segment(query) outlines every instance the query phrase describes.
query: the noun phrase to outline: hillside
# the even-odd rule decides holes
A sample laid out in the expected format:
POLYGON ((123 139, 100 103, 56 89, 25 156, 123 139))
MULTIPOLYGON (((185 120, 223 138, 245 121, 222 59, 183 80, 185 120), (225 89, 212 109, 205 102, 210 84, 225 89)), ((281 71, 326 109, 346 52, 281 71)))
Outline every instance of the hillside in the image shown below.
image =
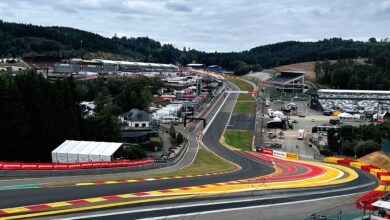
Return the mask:
MULTIPOLYGON (((302 63, 297 63, 286 65, 276 67, 272 68, 273 70, 280 71, 301 71, 305 72, 305 81, 313 85, 318 88, 329 88, 329 85, 322 85, 316 82, 315 67, 315 63, 317 62, 300 62, 302 63)), ((354 61, 360 64, 364 64, 365 63, 365 59, 354 59, 354 61)), ((333 64, 337 62, 337 60, 330 60, 330 63, 333 64)))
POLYGON ((358 161, 362 162, 376 166, 383 168, 390 171, 390 157, 385 154, 381 151, 376 151, 358 159, 358 161))
POLYGON ((91 58, 102 55, 104 57, 148 62, 169 63, 179 63, 185 65, 192 62, 202 63, 208 65, 220 65, 225 68, 233 71, 238 75, 245 74, 252 70, 256 71, 266 68, 294 63, 322 60, 342 59, 362 57, 368 57, 373 42, 363 42, 336 38, 326 39, 315 42, 304 42, 290 41, 261 46, 244 51, 239 52, 223 53, 214 52, 210 53, 194 50, 178 49, 169 44, 162 45, 160 42, 144 37, 123 37, 119 38, 115 36, 111 38, 104 37, 97 34, 72 28, 55 26, 47 27, 28 24, 22 24, 0 21, 0 57, 13 57, 30 55, 46 55, 68 57, 76 57, 91 58))

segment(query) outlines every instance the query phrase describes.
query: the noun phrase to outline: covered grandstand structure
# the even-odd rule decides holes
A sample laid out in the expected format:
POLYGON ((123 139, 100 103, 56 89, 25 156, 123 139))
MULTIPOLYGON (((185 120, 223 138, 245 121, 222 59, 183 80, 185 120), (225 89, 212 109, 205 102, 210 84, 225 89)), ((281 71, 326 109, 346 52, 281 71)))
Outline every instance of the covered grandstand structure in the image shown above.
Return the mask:
POLYGON ((67 140, 52 151, 52 163, 70 163, 93 162, 98 162, 102 161, 109 162, 113 160, 113 155, 119 148, 123 146, 123 143, 105 142, 81 141, 67 140))
POLYGON ((68 74, 84 72, 90 72, 103 74, 118 73, 139 73, 146 72, 150 73, 152 72, 156 73, 167 72, 175 72, 180 71, 178 67, 172 64, 149 63, 139 62, 121 61, 111 60, 95 59, 91 60, 73 59, 69 59, 67 60, 63 60, 63 62, 54 64, 53 71, 55 73, 68 73, 68 74))
POLYGON ((277 91, 282 92, 302 93, 304 89, 304 82, 305 84, 304 78, 305 72, 287 71, 283 72, 281 72, 276 74, 272 77, 268 79, 261 81, 263 83, 274 85, 277 91))

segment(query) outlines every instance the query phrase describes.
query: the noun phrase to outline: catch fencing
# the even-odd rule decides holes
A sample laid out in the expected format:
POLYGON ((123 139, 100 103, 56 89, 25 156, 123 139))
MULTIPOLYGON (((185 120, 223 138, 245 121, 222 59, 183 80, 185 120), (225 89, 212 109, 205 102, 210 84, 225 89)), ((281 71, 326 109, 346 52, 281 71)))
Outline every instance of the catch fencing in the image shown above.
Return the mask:
POLYGON ((389 140, 382 138, 381 141, 381 150, 388 155, 390 154, 390 140, 389 140))

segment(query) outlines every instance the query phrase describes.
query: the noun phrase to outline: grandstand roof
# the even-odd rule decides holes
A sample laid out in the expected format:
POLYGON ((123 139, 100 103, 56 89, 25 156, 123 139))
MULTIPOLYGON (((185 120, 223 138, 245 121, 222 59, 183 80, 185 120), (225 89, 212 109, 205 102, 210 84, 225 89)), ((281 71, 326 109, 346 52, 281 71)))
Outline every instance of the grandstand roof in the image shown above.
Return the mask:
POLYGON ((287 71, 289 72, 280 72, 280 75, 275 76, 265 80, 266 83, 276 84, 280 84, 289 83, 296 80, 304 77, 304 73, 302 72, 293 72, 287 71))
POLYGON ((322 89, 318 90, 318 93, 347 93, 364 94, 390 94, 390 91, 371 90, 346 90, 328 89, 322 89))
POLYGON ((204 64, 187 64, 188 67, 200 67, 204 66, 204 64))

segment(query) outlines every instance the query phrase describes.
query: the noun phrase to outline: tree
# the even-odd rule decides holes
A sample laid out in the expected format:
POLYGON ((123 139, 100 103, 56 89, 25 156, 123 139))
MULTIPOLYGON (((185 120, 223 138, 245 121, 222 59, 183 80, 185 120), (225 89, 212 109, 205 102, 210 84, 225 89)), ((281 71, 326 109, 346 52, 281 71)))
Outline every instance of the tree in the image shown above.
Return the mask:
POLYGON ((368 140, 366 141, 360 141, 356 146, 356 150, 355 154, 357 157, 361 157, 372 152, 379 150, 379 144, 372 140, 368 140))
POLYGON ((178 146, 179 145, 183 143, 184 141, 183 135, 180 133, 179 132, 176 138, 176 142, 178 146))
POLYGON ((176 131, 174 125, 171 125, 170 130, 169 128, 169 133, 170 137, 174 140, 176 139, 176 131))
POLYGON ((145 109, 147 109, 149 106, 152 100, 153 96, 149 88, 144 88, 141 93, 141 97, 143 106, 141 106, 145 109))

